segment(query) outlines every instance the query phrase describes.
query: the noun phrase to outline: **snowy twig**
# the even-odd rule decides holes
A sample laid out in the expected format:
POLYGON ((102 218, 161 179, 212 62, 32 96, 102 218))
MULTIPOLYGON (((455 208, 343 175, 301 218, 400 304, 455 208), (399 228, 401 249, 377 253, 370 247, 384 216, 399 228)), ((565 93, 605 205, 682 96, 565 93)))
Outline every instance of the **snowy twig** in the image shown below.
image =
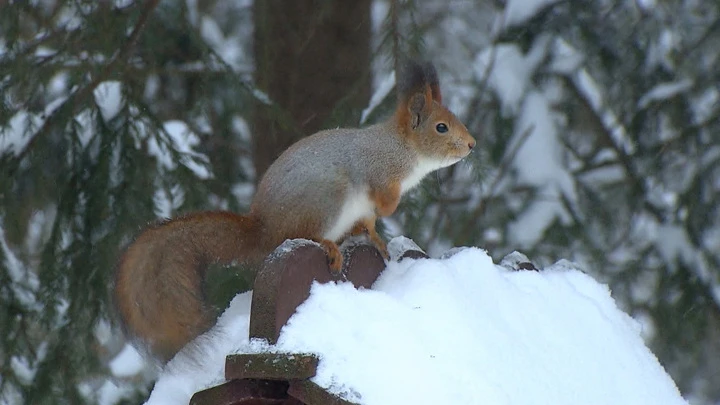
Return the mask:
MULTIPOLYGON (((473 99, 470 107, 467 111, 475 111, 479 110, 479 106, 483 99, 488 87, 490 77, 494 67, 497 55, 497 38, 493 38, 493 39, 489 46, 491 47, 489 62, 486 67, 481 80, 479 90, 477 94, 473 99)), ((502 13, 500 17, 500 24, 504 25, 505 13, 502 13)), ((481 113, 476 116, 482 115, 481 113)))
MULTIPOLYGON (((435 216, 435 219, 430 229, 429 235, 428 239, 424 241, 424 246, 429 246, 431 241, 439 235, 439 230, 446 212, 447 208, 447 204, 451 202, 448 199, 444 200, 435 199, 439 202, 438 210, 435 216)), ((449 170, 452 170, 456 167, 452 166, 449 170)), ((439 176, 439 173, 436 173, 436 176, 439 176)))
POLYGON ((532 133, 535 127, 534 125, 530 125, 520 136, 517 142, 507 155, 505 155, 499 166, 497 174, 490 187, 488 194, 480 200, 478 204, 471 213, 468 220, 458 234, 462 240, 467 240, 469 236, 470 232, 476 221, 474 221, 482 216, 486 208, 488 200, 494 197, 501 181, 508 172, 511 164, 514 160, 518 152, 532 133))
POLYGON ((302 132, 289 111, 278 104, 273 100, 264 92, 260 90, 251 83, 243 80, 239 77, 239 73, 230 65, 222 57, 213 47, 208 45, 204 42, 199 43, 204 46, 203 51, 212 56, 215 62, 227 72, 233 73, 230 77, 235 79, 236 84, 262 106, 272 112, 275 120, 283 129, 300 133, 302 132))
POLYGON ((693 60, 689 58, 689 55, 697 49, 714 34, 714 32, 720 30, 720 18, 717 18, 707 29, 700 38, 699 38, 692 44, 687 47, 677 59, 683 61, 690 61, 693 60))
MULTIPOLYGON (((123 68, 123 73, 130 73, 135 76, 166 75, 166 74, 181 75, 200 75, 215 76, 226 75, 228 71, 224 66, 218 66, 200 65, 196 63, 189 63, 170 66, 165 65, 161 66, 155 66, 146 64, 129 62, 123 68)), ((49 68, 80 73, 95 69, 100 69, 106 64, 90 60, 66 60, 68 59, 54 63, 45 63, 49 68)), ((37 66, 47 61, 53 61, 56 59, 53 55, 48 57, 38 58, 34 64, 37 66)), ((252 72, 249 70, 235 70, 233 73, 250 75, 252 72)))
MULTIPOLYGON (((491 45, 490 43, 491 49, 490 60, 484 72, 477 98, 477 100, 482 100, 489 83, 489 79, 495 64, 497 52, 497 38, 493 38, 491 45)), ((505 13, 503 12, 500 17, 500 26, 503 26, 505 22, 505 13)))
POLYGON ((392 0, 390 6, 390 33, 392 40, 392 48, 394 68, 395 72, 399 72, 400 44, 399 21, 399 17, 398 4, 399 0, 392 0))
POLYGON ((688 135, 694 135, 695 132, 705 129, 712 124, 716 123, 720 121, 720 108, 715 108, 715 110, 706 117, 706 119, 701 122, 694 124, 689 125, 682 129, 678 137, 671 140, 667 143, 673 142, 679 140, 688 135))

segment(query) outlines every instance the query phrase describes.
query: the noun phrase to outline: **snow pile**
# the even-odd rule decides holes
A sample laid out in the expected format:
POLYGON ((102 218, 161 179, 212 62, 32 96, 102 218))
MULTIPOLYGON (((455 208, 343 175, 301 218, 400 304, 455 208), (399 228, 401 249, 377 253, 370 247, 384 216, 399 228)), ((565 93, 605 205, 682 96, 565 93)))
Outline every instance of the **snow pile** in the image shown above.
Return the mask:
POLYGON ((485 252, 474 248, 458 249, 448 258, 392 261, 371 290, 357 290, 349 283, 314 285, 309 299, 301 306, 284 329, 275 348, 247 339, 250 293, 238 295, 211 334, 201 337, 193 356, 183 352, 170 362, 153 390, 149 405, 187 403, 193 392, 222 382, 224 357, 227 353, 269 350, 318 353, 321 360, 314 382, 352 401, 365 404, 440 403, 539 404, 685 404, 675 385, 640 338, 639 324, 617 308, 606 287, 564 262, 539 272, 527 271, 513 272, 494 264, 485 252))

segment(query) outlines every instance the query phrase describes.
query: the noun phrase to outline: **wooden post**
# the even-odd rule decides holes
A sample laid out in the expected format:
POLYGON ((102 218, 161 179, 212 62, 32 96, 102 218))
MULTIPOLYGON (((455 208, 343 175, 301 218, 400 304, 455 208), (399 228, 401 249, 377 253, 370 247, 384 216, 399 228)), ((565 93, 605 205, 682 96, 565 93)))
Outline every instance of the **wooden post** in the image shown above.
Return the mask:
MULTIPOLYGON (((299 305, 307 299, 313 282, 352 282, 356 288, 370 288, 385 267, 384 260, 374 246, 363 244, 353 244, 341 247, 345 260, 345 267, 342 274, 331 274, 324 251, 317 243, 295 239, 282 244, 265 262, 255 281, 252 301, 249 334, 251 338, 262 338, 275 345, 283 327, 299 305)), ((315 355, 288 353, 233 354, 226 358, 225 375, 228 382, 196 393, 191 400, 192 405, 351 405, 349 401, 330 393, 309 379, 315 375, 319 360, 315 355)), ((400 253, 399 259, 428 257, 421 251, 409 250, 400 253)))

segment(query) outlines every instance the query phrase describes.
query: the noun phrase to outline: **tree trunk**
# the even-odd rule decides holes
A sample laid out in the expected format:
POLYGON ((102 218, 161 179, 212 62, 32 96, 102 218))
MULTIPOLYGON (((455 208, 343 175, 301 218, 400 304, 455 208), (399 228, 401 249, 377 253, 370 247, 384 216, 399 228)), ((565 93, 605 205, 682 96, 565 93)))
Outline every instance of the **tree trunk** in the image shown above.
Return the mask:
POLYGON ((370 94, 370 42, 371 28, 369 0, 342 1, 338 0, 265 0, 254 2, 254 19, 255 23, 254 52, 256 61, 255 80, 257 87, 267 94, 273 105, 257 104, 253 125, 254 162, 257 182, 269 165, 290 145, 302 137, 329 127, 358 125, 360 113, 367 104, 370 94))

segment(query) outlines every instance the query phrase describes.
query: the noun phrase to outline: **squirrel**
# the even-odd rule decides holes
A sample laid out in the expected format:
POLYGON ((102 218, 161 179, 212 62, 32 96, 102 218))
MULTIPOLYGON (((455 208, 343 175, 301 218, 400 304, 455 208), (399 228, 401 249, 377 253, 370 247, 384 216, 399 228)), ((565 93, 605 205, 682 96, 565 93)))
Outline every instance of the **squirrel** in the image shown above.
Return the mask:
POLYGON ((203 288, 205 274, 209 265, 241 263, 258 265, 286 239, 303 238, 318 242, 326 251, 331 271, 341 271, 343 259, 337 244, 346 236, 366 233, 384 257, 388 258, 385 243, 375 230, 376 217, 390 216, 396 209, 403 194, 416 185, 430 172, 452 165, 468 155, 477 143, 460 120, 443 105, 437 73, 432 63, 408 60, 403 65, 397 81, 398 102, 394 114, 386 121, 361 129, 336 129, 320 131, 293 144, 268 168, 258 186, 247 215, 218 211, 198 212, 163 221, 144 229, 121 255, 116 268, 113 298, 125 332, 137 346, 147 350, 156 359, 166 364, 182 347, 214 325, 216 315, 205 298, 203 288))

